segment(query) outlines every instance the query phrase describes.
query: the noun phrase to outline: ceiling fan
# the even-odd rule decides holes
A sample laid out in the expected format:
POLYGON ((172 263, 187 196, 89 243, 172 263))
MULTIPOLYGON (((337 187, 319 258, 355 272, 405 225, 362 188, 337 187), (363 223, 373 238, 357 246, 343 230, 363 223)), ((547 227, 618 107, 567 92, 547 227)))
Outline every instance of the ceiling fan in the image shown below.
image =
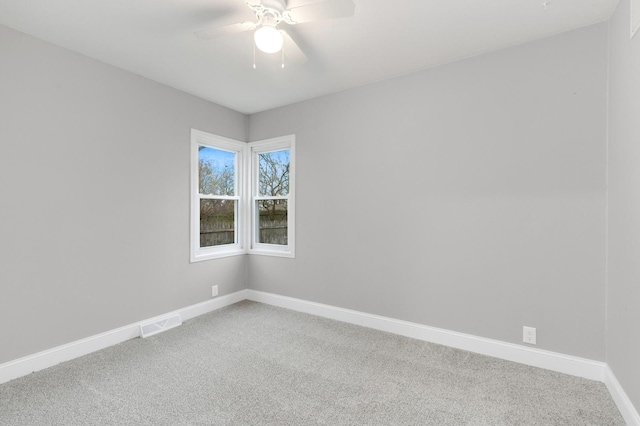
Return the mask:
POLYGON ((353 16, 355 7, 353 0, 325 0, 287 9, 287 0, 247 0, 246 5, 256 14, 256 22, 249 21, 209 28, 195 32, 196 36, 202 39, 209 40, 236 34, 247 31, 254 31, 254 46, 264 53, 276 53, 282 51, 284 56, 283 46, 286 44, 288 58, 296 62, 306 61, 306 56, 288 32, 277 26, 282 24, 293 25, 322 20, 348 17, 353 16))

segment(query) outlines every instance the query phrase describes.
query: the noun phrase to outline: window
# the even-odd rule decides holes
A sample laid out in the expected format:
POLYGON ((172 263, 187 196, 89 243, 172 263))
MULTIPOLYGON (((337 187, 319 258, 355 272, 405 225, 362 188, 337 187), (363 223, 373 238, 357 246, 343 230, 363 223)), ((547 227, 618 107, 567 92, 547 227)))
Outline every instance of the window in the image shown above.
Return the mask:
POLYGON ((191 242, 191 262, 244 253, 242 222, 244 216, 241 208, 243 183, 243 155, 246 144, 201 132, 192 129, 192 219, 191 242))
POLYGON ((295 214, 294 193, 295 175, 294 160, 295 156, 294 135, 247 144, 192 129, 191 178, 191 262, 246 253, 290 257, 294 257, 294 220, 295 214))
POLYGON ((251 195, 252 239, 250 247, 250 253, 294 257, 294 187, 294 136, 288 136, 264 141, 251 143, 251 195))

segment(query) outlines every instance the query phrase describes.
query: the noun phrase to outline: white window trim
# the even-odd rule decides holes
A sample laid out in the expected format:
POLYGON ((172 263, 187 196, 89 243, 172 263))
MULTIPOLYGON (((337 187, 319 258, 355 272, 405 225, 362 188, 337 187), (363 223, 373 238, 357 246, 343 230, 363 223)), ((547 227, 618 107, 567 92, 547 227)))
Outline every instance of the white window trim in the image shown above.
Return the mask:
MULTIPOLYGON (((250 240, 247 245, 249 254, 253 254, 294 258, 295 254, 295 141, 295 134, 281 137, 249 143, 250 155, 247 156, 249 164, 248 168, 251 172, 249 193, 250 197, 249 203, 250 207, 249 222, 249 230, 246 234, 250 240), (290 153, 289 180, 289 189, 287 197, 274 197, 277 199, 287 198, 287 229, 288 243, 286 246, 282 245, 266 244, 256 242, 256 231, 255 220, 256 214, 255 203, 258 185, 258 169, 257 156, 261 153, 281 150, 288 149, 290 153)), ((266 197, 258 197, 262 199, 266 197)))
POLYGON ((295 134, 266 140, 247 143, 192 129, 191 134, 191 153, 190 194, 191 200, 190 223, 190 262, 195 262, 244 254, 252 254, 295 258, 295 134), (236 197, 216 196, 211 198, 222 199, 233 199, 238 201, 238 208, 236 212, 236 243, 212 247, 200 248, 200 216, 199 171, 199 163, 198 148, 199 144, 236 153, 236 197), (257 192, 258 177, 257 154, 264 152, 276 151, 286 149, 290 151, 289 185, 287 222, 288 242, 287 246, 261 243, 255 243, 255 209, 254 196, 257 192))
POLYGON ((190 188, 191 200, 190 259, 192 263, 200 261, 237 255, 246 253, 245 244, 245 217, 246 208, 245 204, 246 148, 246 143, 200 131, 191 129, 191 171, 190 188), (235 176, 236 196, 200 196, 199 191, 199 152, 198 147, 203 145, 236 153, 235 176), (200 248, 200 198, 226 199, 238 201, 236 212, 236 227, 235 231, 236 243, 210 247, 200 248))

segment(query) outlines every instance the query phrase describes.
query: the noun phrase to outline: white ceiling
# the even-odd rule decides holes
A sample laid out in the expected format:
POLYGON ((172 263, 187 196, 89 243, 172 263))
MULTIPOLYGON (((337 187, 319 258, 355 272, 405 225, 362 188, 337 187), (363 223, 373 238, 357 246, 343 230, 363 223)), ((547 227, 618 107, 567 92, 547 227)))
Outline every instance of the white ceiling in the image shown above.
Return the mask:
MULTIPOLYGON (((0 0, 0 23, 102 61, 244 113, 253 113, 411 72, 607 20, 612 14, 618 0, 355 0, 355 15, 351 18, 302 24, 292 27, 290 31, 309 58, 305 64, 286 63, 285 69, 280 69, 280 55, 258 54, 256 70, 252 66, 252 37, 250 32, 205 42, 193 34, 214 24, 227 24, 255 18, 243 0, 0 0)), ((289 8, 320 0, 289 0, 289 8)))

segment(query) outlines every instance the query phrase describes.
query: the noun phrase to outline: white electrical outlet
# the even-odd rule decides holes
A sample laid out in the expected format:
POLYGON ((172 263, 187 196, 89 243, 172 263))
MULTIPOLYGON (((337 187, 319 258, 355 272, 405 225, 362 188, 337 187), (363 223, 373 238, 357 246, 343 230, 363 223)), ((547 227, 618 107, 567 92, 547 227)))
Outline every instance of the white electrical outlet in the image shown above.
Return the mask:
POLYGON ((215 285, 213 286, 212 287, 212 292, 211 296, 214 297, 216 297, 218 294, 218 287, 219 286, 215 285))
POLYGON ((535 345, 536 343, 536 328, 524 326, 523 329, 523 342, 535 345))

